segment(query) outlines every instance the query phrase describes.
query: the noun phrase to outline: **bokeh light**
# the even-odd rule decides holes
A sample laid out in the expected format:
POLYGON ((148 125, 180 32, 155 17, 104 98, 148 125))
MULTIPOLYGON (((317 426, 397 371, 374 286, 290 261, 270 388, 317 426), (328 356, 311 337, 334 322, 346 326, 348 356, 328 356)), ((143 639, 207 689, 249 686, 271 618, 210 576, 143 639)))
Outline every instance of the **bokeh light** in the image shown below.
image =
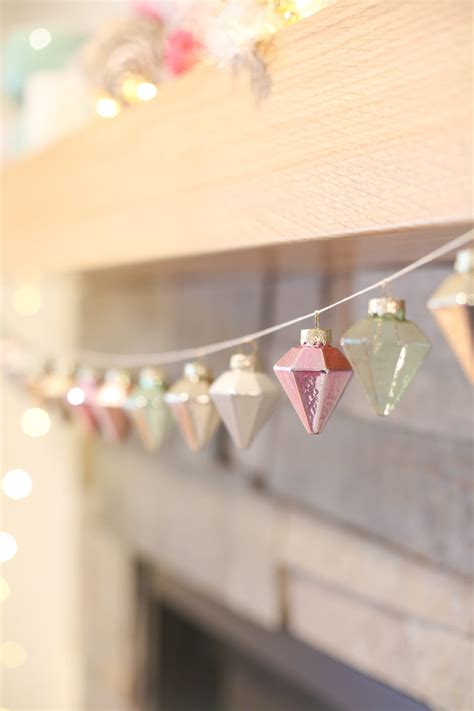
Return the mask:
POLYGON ((51 425, 50 417, 44 409, 37 407, 26 409, 21 420, 21 428, 24 433, 29 436, 35 438, 43 436, 49 432, 51 425))
POLYGON ((149 82, 142 82, 137 86, 136 93, 139 100, 144 101, 148 101, 154 98, 157 94, 157 87, 153 83, 149 82))
POLYGON ((6 532, 0 531, 0 562, 6 562, 14 558, 16 554, 17 550, 17 545, 14 537, 10 533, 6 532))
POLYGON ((41 306, 42 301, 40 288, 37 284, 21 284, 13 291, 12 298, 12 304, 14 309, 19 315, 26 316, 31 316, 37 314, 41 306))
POLYGON ((83 404, 85 400, 85 395, 84 391, 81 387, 75 386, 70 389, 67 393, 67 400, 71 405, 76 406, 83 404))
POLYGON ((10 593, 10 587, 8 583, 5 579, 0 577, 0 602, 3 602, 9 597, 10 593))
POLYGON ((32 480, 29 474, 25 471, 21 469, 13 469, 6 472, 2 480, 2 488, 5 495, 14 500, 19 500, 28 497, 32 489, 32 480))
POLYGON ((46 48, 51 42, 52 38, 51 34, 47 29, 43 28, 37 28, 30 33, 29 38, 29 42, 31 47, 36 50, 40 50, 46 48))
POLYGON ((27 657, 25 649, 19 644, 13 641, 7 641, 0 645, 0 664, 7 668, 16 668, 23 665, 25 662, 27 657))
POLYGON ((97 114, 103 118, 113 118, 117 116, 121 111, 121 107, 118 101, 111 97, 102 96, 97 99, 96 104, 96 110, 97 114))

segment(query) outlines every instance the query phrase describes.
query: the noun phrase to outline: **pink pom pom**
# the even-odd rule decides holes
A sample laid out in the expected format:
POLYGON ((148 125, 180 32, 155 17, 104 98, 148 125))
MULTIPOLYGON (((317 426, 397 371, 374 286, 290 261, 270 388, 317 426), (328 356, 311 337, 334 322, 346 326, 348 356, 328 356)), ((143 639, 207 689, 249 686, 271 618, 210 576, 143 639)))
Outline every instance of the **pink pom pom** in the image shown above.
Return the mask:
POLYGON ((171 74, 178 75, 187 71, 196 63, 201 45, 190 32, 183 30, 176 30, 170 34, 167 40, 164 52, 164 58, 165 64, 171 74))

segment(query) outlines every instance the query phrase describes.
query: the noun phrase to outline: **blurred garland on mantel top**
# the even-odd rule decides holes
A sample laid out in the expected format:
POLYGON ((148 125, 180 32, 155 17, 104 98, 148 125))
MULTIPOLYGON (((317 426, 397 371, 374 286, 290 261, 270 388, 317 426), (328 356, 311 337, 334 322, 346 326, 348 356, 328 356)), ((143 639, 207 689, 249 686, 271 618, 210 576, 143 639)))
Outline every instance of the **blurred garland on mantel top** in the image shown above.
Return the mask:
POLYGON ((108 118, 115 116, 127 105, 155 98, 159 84, 187 71, 200 60, 214 61, 218 66, 235 70, 245 69, 249 72, 252 88, 258 97, 266 95, 272 85, 263 56, 264 49, 275 33, 283 27, 305 18, 336 2, 332 0, 152 0, 134 3, 132 15, 107 22, 87 44, 83 53, 83 66, 88 83, 96 94, 96 110, 99 115, 108 118))

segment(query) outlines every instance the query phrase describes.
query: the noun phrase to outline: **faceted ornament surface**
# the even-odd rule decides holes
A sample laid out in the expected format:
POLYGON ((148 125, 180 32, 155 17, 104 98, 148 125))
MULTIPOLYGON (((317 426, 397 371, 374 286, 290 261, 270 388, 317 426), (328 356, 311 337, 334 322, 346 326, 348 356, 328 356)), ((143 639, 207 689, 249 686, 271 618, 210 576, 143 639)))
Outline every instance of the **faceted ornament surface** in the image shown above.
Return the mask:
POLYGON ((213 401, 225 425, 235 444, 240 448, 248 448, 257 434, 267 421, 271 415, 278 398, 278 390, 270 377, 263 373, 244 368, 234 367, 222 374, 211 386, 210 393, 213 401))
POLYGON ((474 271, 464 273, 455 273, 448 277, 433 294, 429 300, 428 305, 439 327, 470 382, 474 384, 474 271))
POLYGON ((211 399, 209 391, 211 382, 208 372, 197 364, 188 364, 185 369, 184 377, 176 382, 165 395, 166 402, 187 444, 192 451, 197 451, 203 448, 208 442, 217 429, 220 423, 219 415, 211 399))
POLYGON ((111 370, 106 373, 104 382, 96 391, 94 411, 98 420, 102 434, 108 440, 112 442, 119 442, 126 438, 130 430, 130 421, 124 409, 128 399, 131 383, 129 374, 124 371, 118 370, 111 370))
POLYGON ((139 384, 133 389, 127 402, 126 407, 145 448, 151 451, 160 450, 169 433, 171 421, 170 413, 165 401, 165 394, 166 390, 162 376, 148 369, 140 374, 139 384))
POLYGON ((389 415, 402 397, 430 349, 430 343, 417 326, 413 323, 404 319, 400 320, 391 314, 378 317, 370 316, 359 321, 345 333, 341 340, 343 348, 376 413, 383 416, 389 415))
POLYGON ((95 398, 98 386, 98 379, 94 372, 88 369, 80 369, 75 377, 74 384, 67 393, 67 399, 73 415, 79 423, 85 433, 90 435, 95 434, 99 431, 99 424, 95 410, 95 398))
POLYGON ((317 434, 322 431, 344 391, 352 375, 351 366, 343 354, 337 349, 329 345, 303 345, 291 349, 275 364, 274 371, 306 430, 311 434, 317 434))

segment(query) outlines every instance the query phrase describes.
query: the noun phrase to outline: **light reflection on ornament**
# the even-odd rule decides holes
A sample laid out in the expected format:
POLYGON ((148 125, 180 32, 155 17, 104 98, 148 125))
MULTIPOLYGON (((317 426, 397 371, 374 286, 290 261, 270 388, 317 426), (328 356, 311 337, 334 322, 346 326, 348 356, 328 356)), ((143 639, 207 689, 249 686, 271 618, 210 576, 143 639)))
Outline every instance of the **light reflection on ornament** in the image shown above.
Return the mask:
POLYGON ((306 430, 310 434, 319 434, 323 429, 342 395, 352 375, 350 363, 338 349, 331 346, 331 331, 318 328, 301 330, 301 346, 290 349, 274 366, 274 371, 306 430))
POLYGON ((29 42, 31 47, 35 50, 40 50, 45 48, 51 43, 52 39, 51 33, 47 29, 43 28, 37 28, 30 33, 29 38, 29 42))
POLYGON ((104 382, 97 390, 94 400, 94 411, 100 426, 102 432, 107 440, 117 442, 125 439, 129 432, 130 426, 130 422, 127 415, 124 411, 129 395, 131 384, 131 380, 129 375, 126 371, 118 369, 112 369, 106 372, 104 382))
POLYGON ((71 405, 76 406, 83 404, 85 401, 85 394, 84 389, 78 386, 73 386, 67 393, 67 400, 71 405))
POLYGON ((29 496, 32 490, 32 480, 29 474, 25 471, 21 469, 13 469, 6 472, 2 480, 2 488, 5 495, 14 500, 20 500, 29 496))
POLYGON ((17 552, 17 546, 15 538, 10 533, 6 532, 0 531, 0 562, 6 562, 13 559, 17 552))
POLYGON ((39 407, 34 407, 26 410, 23 415, 21 421, 21 428, 23 433, 33 438, 37 438, 45 435, 49 432, 51 424, 50 418, 47 412, 43 409, 39 407))
POLYGON ((5 579, 0 577, 0 602, 3 602, 9 597, 10 593, 10 587, 8 583, 5 579))
POLYGON ((26 662, 27 656, 25 649, 19 644, 13 641, 6 641, 0 645, 0 664, 5 667, 11 669, 20 667, 26 662))
POLYGON ((40 310, 42 301, 40 287, 35 284, 21 284, 13 290, 12 299, 12 304, 15 311, 22 316, 33 316, 40 310))
POLYGON ((119 115, 121 111, 121 107, 119 102, 115 99, 111 97, 105 96, 101 96, 96 100, 96 104, 95 106, 96 112, 100 117, 109 119, 115 117, 119 115))
POLYGON ((93 369, 86 367, 80 367, 75 374, 75 384, 67 393, 66 397, 67 401, 71 406, 72 413, 81 425, 86 434, 94 434, 100 429, 95 408, 95 397, 97 392, 99 380, 99 376, 93 369))

